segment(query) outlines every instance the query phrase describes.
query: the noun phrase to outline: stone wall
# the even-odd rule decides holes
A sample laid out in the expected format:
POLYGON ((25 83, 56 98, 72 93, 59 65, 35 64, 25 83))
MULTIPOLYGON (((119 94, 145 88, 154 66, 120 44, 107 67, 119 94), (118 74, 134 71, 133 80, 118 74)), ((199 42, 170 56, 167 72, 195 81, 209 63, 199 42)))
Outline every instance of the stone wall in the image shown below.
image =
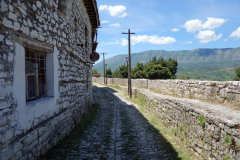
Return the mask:
MULTIPOLYGON (((240 160, 240 113, 224 106, 211 104, 205 102, 201 102, 197 100, 188 99, 184 98, 179 98, 163 95, 159 96, 159 94, 151 94, 145 89, 139 89, 133 88, 133 97, 143 100, 145 104, 144 107, 154 114, 164 123, 164 125, 168 128, 186 144, 193 151, 204 159, 213 160, 225 160, 229 159, 234 160, 240 160)), ((123 90, 127 91, 127 87, 122 87, 123 90)))
POLYGON ((85 6, 83 0, 61 0, 66 6, 65 10, 58 10, 60 0, 33 0, 29 1, 11 0, 1 0, 0 3, 0 89, 0 159, 35 159, 43 154, 59 140, 69 133, 75 125, 87 111, 92 101, 92 94, 91 75, 92 65, 90 64, 89 56, 92 51, 92 28, 88 14, 85 6), (47 53, 47 88, 48 96, 30 102, 26 102, 25 62, 25 48, 29 48, 47 53), (76 44, 89 44, 82 47, 76 44), (88 30, 85 34, 85 26, 88 30))
MULTIPOLYGON (((132 86, 138 88, 145 88, 150 89, 156 91, 160 93, 174 96, 179 97, 195 99, 205 100, 213 102, 225 103, 231 103, 235 105, 240 105, 240 83, 237 81, 210 81, 188 80, 158 80, 136 79, 132 79, 132 86)), ((127 79, 113 78, 108 78, 108 84, 116 85, 120 85, 127 86, 127 79)), ((103 82, 103 78, 101 77, 99 78, 93 77, 92 80, 98 82, 103 82)))

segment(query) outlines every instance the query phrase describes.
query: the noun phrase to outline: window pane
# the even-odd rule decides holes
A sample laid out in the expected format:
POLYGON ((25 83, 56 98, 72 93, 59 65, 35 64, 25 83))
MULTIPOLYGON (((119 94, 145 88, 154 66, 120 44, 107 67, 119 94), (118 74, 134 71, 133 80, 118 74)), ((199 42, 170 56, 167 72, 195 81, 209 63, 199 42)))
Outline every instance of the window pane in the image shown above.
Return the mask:
POLYGON ((27 81, 28 95, 28 99, 32 99, 36 97, 36 85, 35 80, 36 82, 36 76, 28 76, 27 81))
POLYGON ((27 101, 33 100, 47 95, 46 84, 46 53, 38 51, 35 51, 31 49, 26 49, 25 58, 25 62, 26 82, 26 93, 27 101))
POLYGON ((45 89, 45 84, 46 86, 45 79, 46 78, 40 78, 42 79, 38 79, 39 85, 39 96, 41 96, 46 94, 45 89))
POLYGON ((26 58, 30 58, 31 56, 28 50, 26 50, 26 58))

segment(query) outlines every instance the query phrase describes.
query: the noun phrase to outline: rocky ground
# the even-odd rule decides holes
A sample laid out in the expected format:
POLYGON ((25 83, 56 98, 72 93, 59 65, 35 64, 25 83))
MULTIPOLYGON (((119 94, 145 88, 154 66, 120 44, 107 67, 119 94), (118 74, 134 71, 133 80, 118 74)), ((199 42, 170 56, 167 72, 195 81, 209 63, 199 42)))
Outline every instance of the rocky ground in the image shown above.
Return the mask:
MULTIPOLYGON (((43 159, 156 159, 160 160, 171 159, 178 159, 178 153, 173 149, 171 145, 148 121, 138 110, 138 107, 131 102, 126 100, 123 91, 117 91, 99 84, 94 84, 93 89, 94 99, 94 103, 99 104, 99 108, 95 116, 90 124, 77 139, 71 139, 71 148, 63 144, 60 144, 49 151, 43 159)), ((64 141, 65 144, 70 142, 64 141)))

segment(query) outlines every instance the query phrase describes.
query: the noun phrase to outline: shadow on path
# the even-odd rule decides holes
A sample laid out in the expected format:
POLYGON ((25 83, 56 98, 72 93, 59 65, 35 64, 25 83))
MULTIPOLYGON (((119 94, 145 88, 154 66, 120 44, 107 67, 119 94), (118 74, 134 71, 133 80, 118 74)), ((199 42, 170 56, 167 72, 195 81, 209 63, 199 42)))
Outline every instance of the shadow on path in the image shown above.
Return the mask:
MULTIPOLYGON (((85 124, 80 122, 75 128, 80 134, 76 134, 79 136, 72 136, 72 131, 64 140, 46 154, 43 159, 157 159, 161 160, 170 159, 179 159, 178 154, 173 147, 159 132, 138 110, 135 106, 127 104, 123 97, 123 92, 116 91, 110 88, 99 85, 97 86, 99 87, 93 86, 93 98, 95 103, 99 104, 99 108, 92 118, 91 123, 85 124), (84 130, 80 126, 87 125, 84 130), (66 144, 71 144, 70 147, 66 144)), ((87 114, 91 115, 92 110, 87 114)), ((84 117, 81 121, 84 121, 84 117)))

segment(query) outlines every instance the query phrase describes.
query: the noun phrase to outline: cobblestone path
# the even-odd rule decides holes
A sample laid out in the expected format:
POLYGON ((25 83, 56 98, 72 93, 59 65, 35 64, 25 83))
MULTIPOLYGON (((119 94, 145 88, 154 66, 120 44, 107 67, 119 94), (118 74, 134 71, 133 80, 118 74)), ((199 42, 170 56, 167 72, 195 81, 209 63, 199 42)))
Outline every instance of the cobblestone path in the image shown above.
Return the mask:
POLYGON ((169 144, 161 135, 148 121, 136 108, 132 103, 126 100, 124 96, 122 91, 116 91, 110 88, 105 87, 99 84, 94 84, 93 91, 94 97, 94 101, 100 104, 99 110, 93 122, 84 133, 80 139, 75 142, 74 148, 67 155, 67 159, 123 159, 156 159, 160 160, 171 159, 177 159, 177 153, 171 148, 169 144))

